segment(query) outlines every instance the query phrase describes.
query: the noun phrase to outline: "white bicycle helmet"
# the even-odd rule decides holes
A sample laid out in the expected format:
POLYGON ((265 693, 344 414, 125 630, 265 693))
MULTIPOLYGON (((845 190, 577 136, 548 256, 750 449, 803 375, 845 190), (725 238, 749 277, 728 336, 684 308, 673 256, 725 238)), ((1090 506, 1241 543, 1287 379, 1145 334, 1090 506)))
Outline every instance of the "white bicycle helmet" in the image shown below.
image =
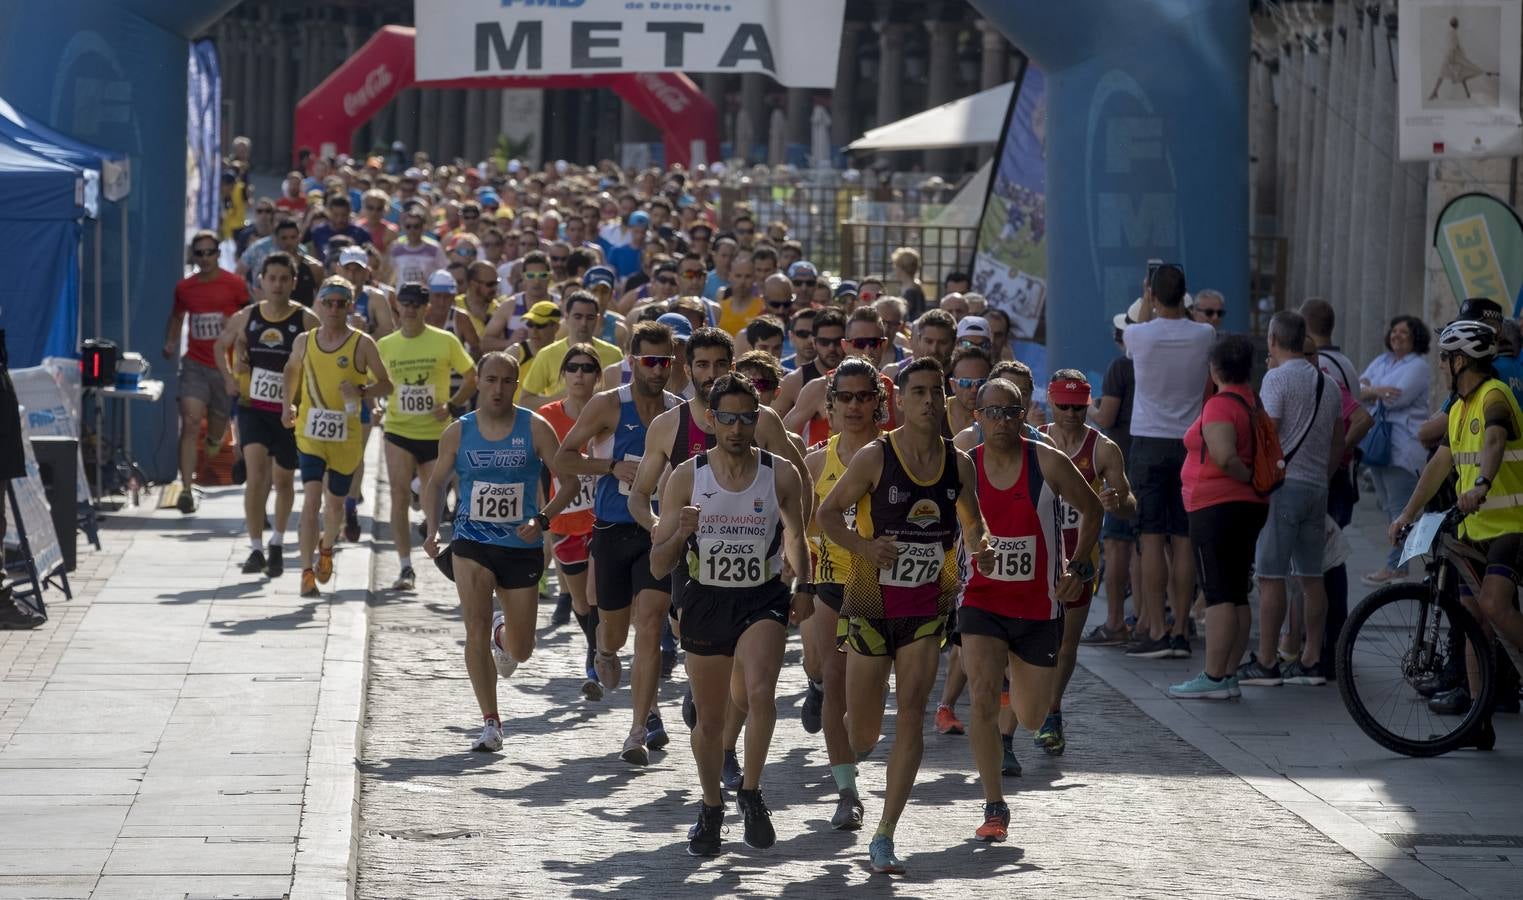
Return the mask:
POLYGON ((1439 337, 1439 349, 1446 352, 1459 353, 1474 359, 1493 359, 1497 353, 1497 332, 1490 326, 1479 321, 1469 320, 1459 320, 1451 323, 1442 330, 1439 337))

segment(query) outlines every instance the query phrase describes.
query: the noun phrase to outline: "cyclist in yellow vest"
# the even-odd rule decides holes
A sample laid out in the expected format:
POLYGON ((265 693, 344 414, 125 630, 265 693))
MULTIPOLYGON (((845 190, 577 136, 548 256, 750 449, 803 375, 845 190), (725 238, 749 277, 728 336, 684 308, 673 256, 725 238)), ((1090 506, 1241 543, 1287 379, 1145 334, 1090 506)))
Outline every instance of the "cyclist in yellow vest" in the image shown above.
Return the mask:
MULTIPOLYGON (((1390 538, 1396 543, 1402 529, 1415 520, 1452 470, 1457 475, 1458 507, 1466 516, 1459 526, 1459 535, 1487 553, 1487 565, 1477 608, 1511 647, 1523 647, 1523 615, 1512 606, 1518 583, 1523 580, 1523 411, 1508 386, 1496 377, 1497 332, 1480 321, 1459 320, 1446 327, 1439 336, 1440 364, 1448 369, 1456 399, 1450 409, 1445 439, 1429 461, 1405 509, 1391 525, 1390 538)), ((1472 735, 1477 745, 1488 748, 1495 739, 1489 709, 1472 735)), ((1476 613, 1476 599, 1463 597, 1466 606, 1476 613)))
POLYGON ((339 275, 325 279, 317 294, 316 309, 321 325, 296 339, 283 373, 284 426, 295 428, 299 464, 304 494, 299 530, 302 596, 317 596, 319 582, 326 583, 333 574, 332 552, 344 515, 344 503, 364 450, 359 414, 362 405, 391 393, 392 386, 373 338, 351 326, 348 319, 354 308, 354 291, 351 282, 339 275), (314 567, 313 550, 318 550, 314 567))

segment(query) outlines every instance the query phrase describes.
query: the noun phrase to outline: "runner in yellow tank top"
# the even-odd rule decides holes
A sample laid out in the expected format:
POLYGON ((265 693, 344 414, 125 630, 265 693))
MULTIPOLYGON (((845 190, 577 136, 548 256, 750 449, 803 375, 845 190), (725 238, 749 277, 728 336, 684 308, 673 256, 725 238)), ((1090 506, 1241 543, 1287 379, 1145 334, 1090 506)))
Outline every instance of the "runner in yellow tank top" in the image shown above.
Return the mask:
MULTIPOLYGON (((846 708, 846 655, 836 651, 839 616, 851 553, 825 537, 816 524, 811 522, 812 551, 815 556, 816 613, 799 626, 805 646, 805 668, 810 680, 804 705, 806 730, 822 730, 833 777, 840 795, 830 824, 838 830, 856 830, 862 826, 863 808, 855 784, 856 766, 844 720, 846 708), (821 728, 811 728, 817 715, 821 728)), ((879 437, 878 411, 887 396, 873 366, 863 359, 847 359, 831 374, 826 395, 827 418, 836 433, 811 451, 805 459, 819 504, 835 485, 858 450, 879 437)), ((847 526, 855 528, 855 507, 846 511, 847 526)))
POLYGON ((295 429, 304 498, 299 528, 303 596, 317 596, 317 582, 327 583, 332 574, 332 549, 344 516, 344 502, 364 450, 359 418, 361 405, 390 394, 393 389, 373 338, 349 326, 348 317, 353 310, 354 290, 347 280, 337 275, 326 280, 317 292, 316 307, 321 325, 296 339, 284 372, 284 424, 295 429), (319 551, 314 569, 313 550, 319 551), (322 510, 321 537, 318 511, 322 510))

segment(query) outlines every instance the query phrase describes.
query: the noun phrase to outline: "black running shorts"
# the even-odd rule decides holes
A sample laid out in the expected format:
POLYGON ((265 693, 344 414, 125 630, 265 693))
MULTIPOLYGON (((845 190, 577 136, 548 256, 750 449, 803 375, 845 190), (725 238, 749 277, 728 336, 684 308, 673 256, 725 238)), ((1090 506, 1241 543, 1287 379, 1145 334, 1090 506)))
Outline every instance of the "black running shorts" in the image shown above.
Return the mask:
POLYGON ((1036 620, 1002 616, 980 608, 964 606, 959 610, 959 630, 964 639, 970 635, 984 636, 1004 640, 1011 652, 1030 665, 1041 667, 1052 667, 1056 665, 1056 656, 1061 644, 1064 628, 1064 618, 1036 620))
POLYGON ((596 564, 594 573, 597 607, 606 611, 619 611, 630 607, 635 597, 643 590, 654 590, 670 595, 670 578, 656 578, 651 574, 649 557, 651 542, 649 533, 635 523, 607 523, 599 520, 594 526, 590 553, 596 564))

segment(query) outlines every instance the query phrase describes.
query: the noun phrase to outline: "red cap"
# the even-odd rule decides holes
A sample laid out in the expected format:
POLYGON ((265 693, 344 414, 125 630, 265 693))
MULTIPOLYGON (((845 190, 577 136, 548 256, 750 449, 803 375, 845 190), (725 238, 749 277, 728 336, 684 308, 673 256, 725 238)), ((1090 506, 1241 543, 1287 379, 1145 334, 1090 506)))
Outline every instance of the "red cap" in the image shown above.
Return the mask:
POLYGON ((1048 387, 1047 394, 1049 401, 1055 404, 1072 405, 1089 405, 1091 398, 1091 386, 1086 382, 1065 379, 1051 382, 1048 387))

